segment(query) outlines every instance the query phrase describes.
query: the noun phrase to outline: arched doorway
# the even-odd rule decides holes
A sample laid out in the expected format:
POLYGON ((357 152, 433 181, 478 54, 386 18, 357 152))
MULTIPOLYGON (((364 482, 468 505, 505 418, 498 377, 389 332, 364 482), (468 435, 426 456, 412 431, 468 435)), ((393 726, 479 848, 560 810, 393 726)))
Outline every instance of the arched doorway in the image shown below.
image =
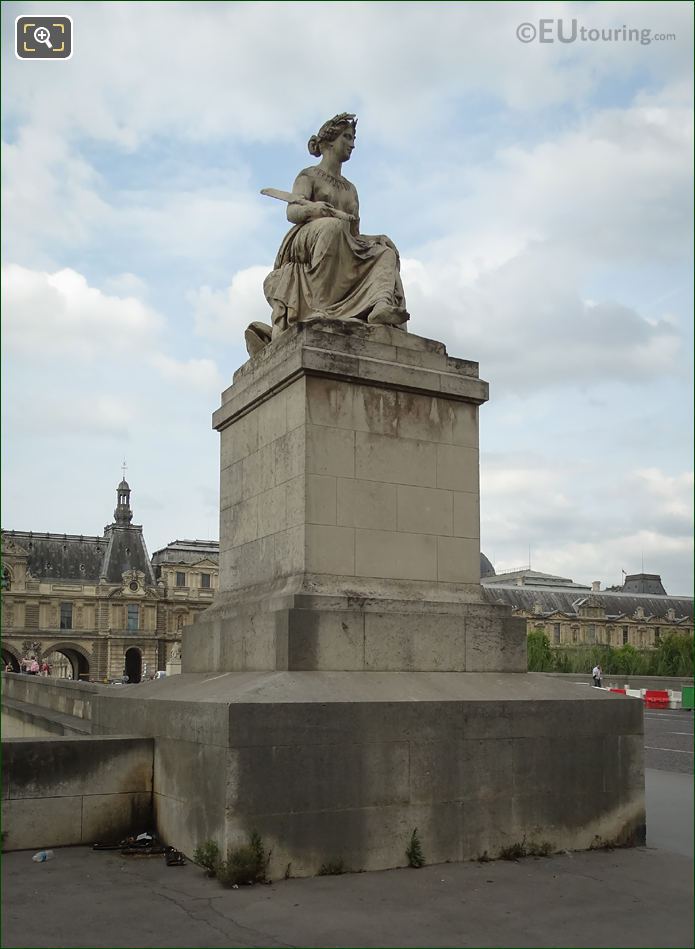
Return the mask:
POLYGON ((90 677, 90 663, 86 655, 77 647, 69 643, 60 643, 55 645, 48 646, 44 652, 43 657, 48 663, 53 677, 66 679, 88 681, 90 677))
POLYGON ((7 666, 11 666, 13 672, 19 673, 20 669, 19 660, 17 656, 7 648, 2 647, 2 665, 3 671, 7 666))
POLYGON ((130 647, 125 654, 125 673, 128 677, 129 683, 138 683, 141 681, 142 667, 142 656, 140 650, 135 647, 130 647))

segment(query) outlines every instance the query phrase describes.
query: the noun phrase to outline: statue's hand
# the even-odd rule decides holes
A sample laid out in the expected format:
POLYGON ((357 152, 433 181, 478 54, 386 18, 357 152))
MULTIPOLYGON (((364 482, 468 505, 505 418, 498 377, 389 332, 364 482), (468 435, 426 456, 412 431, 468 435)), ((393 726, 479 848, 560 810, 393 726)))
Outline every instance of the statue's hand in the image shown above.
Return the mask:
POLYGON ((314 209, 314 218, 331 217, 348 222, 352 222, 355 217, 337 208, 326 202, 321 201, 311 202, 314 209))
POLYGON ((320 201, 315 201, 310 204, 312 211, 312 216, 316 219, 326 217, 337 217, 339 213, 333 206, 326 202, 320 201))

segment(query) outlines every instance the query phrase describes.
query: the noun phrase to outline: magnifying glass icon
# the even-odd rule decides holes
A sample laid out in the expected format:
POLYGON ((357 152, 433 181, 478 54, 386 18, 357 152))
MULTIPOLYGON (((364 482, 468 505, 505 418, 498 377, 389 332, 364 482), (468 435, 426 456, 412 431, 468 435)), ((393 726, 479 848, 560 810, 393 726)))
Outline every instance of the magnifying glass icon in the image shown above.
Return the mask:
POLYGON ((45 44, 49 49, 53 49, 50 39, 50 31, 45 27, 37 27, 34 32, 34 41, 45 44))

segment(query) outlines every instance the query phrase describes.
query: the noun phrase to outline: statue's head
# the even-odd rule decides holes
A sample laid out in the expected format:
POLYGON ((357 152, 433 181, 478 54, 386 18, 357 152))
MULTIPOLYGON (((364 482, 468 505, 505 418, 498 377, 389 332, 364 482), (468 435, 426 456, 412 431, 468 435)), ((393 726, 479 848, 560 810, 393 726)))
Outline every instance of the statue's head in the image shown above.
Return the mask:
POLYGON ((308 149, 311 155, 318 158, 323 154, 323 149, 327 146, 331 146, 348 128, 355 136, 357 120, 354 114, 346 113, 342 113, 335 116, 323 124, 316 135, 312 135, 308 143, 308 149))

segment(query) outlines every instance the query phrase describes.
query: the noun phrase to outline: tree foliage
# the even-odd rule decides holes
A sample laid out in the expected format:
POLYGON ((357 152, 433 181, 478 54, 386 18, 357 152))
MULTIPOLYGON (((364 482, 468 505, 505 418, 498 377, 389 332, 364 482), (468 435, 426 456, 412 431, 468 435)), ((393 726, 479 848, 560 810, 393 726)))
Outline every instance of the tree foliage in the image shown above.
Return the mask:
POLYGON ((597 663, 601 665, 604 675, 692 677, 694 667, 694 641, 690 635, 678 632, 671 632, 664 636, 655 649, 639 650, 629 644, 617 648, 599 644, 551 648, 547 637, 542 629, 534 629, 528 633, 528 670, 539 672, 589 673, 597 663))
POLYGON ((548 638, 544 631, 540 629, 536 629, 528 633, 527 643, 528 655, 528 667, 530 671, 537 671, 542 672, 555 671, 554 659, 548 638))

